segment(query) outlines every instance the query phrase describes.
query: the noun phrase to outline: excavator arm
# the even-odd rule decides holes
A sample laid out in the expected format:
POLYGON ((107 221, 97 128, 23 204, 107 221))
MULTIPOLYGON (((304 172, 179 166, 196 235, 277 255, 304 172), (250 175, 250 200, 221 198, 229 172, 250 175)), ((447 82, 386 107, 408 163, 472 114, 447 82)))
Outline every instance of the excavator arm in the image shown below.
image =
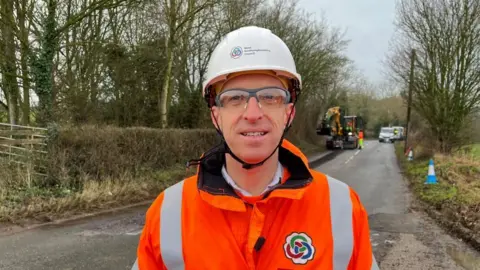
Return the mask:
POLYGON ((343 133, 344 120, 342 110, 339 106, 335 106, 337 107, 333 107, 329 108, 325 114, 325 116, 321 123, 319 128, 317 130, 317 134, 320 135, 334 136, 335 135, 342 135, 343 133))

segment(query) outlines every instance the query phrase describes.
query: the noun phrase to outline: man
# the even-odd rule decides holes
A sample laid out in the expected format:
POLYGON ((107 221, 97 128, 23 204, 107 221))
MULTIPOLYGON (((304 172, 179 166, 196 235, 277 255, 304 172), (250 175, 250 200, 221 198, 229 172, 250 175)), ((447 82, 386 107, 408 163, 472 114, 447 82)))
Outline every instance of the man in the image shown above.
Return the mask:
POLYGON ((359 132, 358 136, 359 142, 359 148, 362 149, 363 149, 363 145, 364 133, 362 129, 360 129, 359 132))
POLYGON ((294 105, 301 90, 301 77, 297 73, 293 57, 283 41, 267 29, 250 26, 241 28, 228 34, 216 47, 209 62, 207 78, 203 86, 203 95, 211 111, 212 121, 225 142, 205 153, 196 163, 198 167, 197 174, 168 188, 160 194, 147 212, 145 225, 140 238, 135 264, 132 269, 150 270, 157 269, 260 269, 327 269, 378 269, 371 248, 367 215, 356 193, 345 184, 309 168, 307 159, 299 149, 283 138, 295 115, 294 105))

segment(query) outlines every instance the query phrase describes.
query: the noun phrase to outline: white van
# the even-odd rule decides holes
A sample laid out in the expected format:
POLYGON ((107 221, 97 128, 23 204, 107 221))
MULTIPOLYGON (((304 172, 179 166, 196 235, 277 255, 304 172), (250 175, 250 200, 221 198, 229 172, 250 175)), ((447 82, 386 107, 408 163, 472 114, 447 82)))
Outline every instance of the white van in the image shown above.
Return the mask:
POLYGON ((379 142, 393 142, 395 138, 394 133, 394 129, 391 127, 382 127, 380 131, 379 136, 378 138, 379 142))

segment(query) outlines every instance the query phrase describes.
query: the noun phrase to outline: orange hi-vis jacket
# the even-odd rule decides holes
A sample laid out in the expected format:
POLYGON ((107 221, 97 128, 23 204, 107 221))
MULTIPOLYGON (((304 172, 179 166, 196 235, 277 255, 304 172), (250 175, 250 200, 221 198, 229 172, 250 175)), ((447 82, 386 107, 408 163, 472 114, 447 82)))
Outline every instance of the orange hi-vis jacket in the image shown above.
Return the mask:
MULTIPOLYGON (((197 174, 166 189, 157 198, 146 213, 146 221, 139 242, 136 261, 131 269, 150 270, 164 269, 175 270, 179 269, 212 270, 247 270, 251 269, 266 270, 312 269, 319 270, 358 270, 379 269, 372 252, 367 214, 356 193, 344 183, 309 168, 307 158, 290 142, 284 140, 279 150, 279 160, 284 169, 284 175, 279 184, 262 196, 254 197, 244 197, 233 189, 224 179, 221 172, 225 156, 221 151, 205 159, 198 168, 197 174)), ((220 151, 217 147, 210 151, 220 151)))
POLYGON ((358 134, 359 139, 363 139, 364 137, 363 131, 360 131, 358 134))

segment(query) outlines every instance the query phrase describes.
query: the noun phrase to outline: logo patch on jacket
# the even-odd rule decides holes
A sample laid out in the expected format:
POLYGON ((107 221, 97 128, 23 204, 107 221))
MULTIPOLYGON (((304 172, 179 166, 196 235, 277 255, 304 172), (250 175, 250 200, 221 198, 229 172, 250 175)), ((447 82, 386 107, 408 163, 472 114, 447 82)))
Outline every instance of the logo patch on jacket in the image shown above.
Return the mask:
POLYGON ((315 253, 315 249, 312 243, 311 239, 307 234, 303 233, 293 233, 286 237, 286 241, 284 245, 285 256, 290 259, 291 259, 294 264, 306 264, 308 261, 313 259, 315 253))

